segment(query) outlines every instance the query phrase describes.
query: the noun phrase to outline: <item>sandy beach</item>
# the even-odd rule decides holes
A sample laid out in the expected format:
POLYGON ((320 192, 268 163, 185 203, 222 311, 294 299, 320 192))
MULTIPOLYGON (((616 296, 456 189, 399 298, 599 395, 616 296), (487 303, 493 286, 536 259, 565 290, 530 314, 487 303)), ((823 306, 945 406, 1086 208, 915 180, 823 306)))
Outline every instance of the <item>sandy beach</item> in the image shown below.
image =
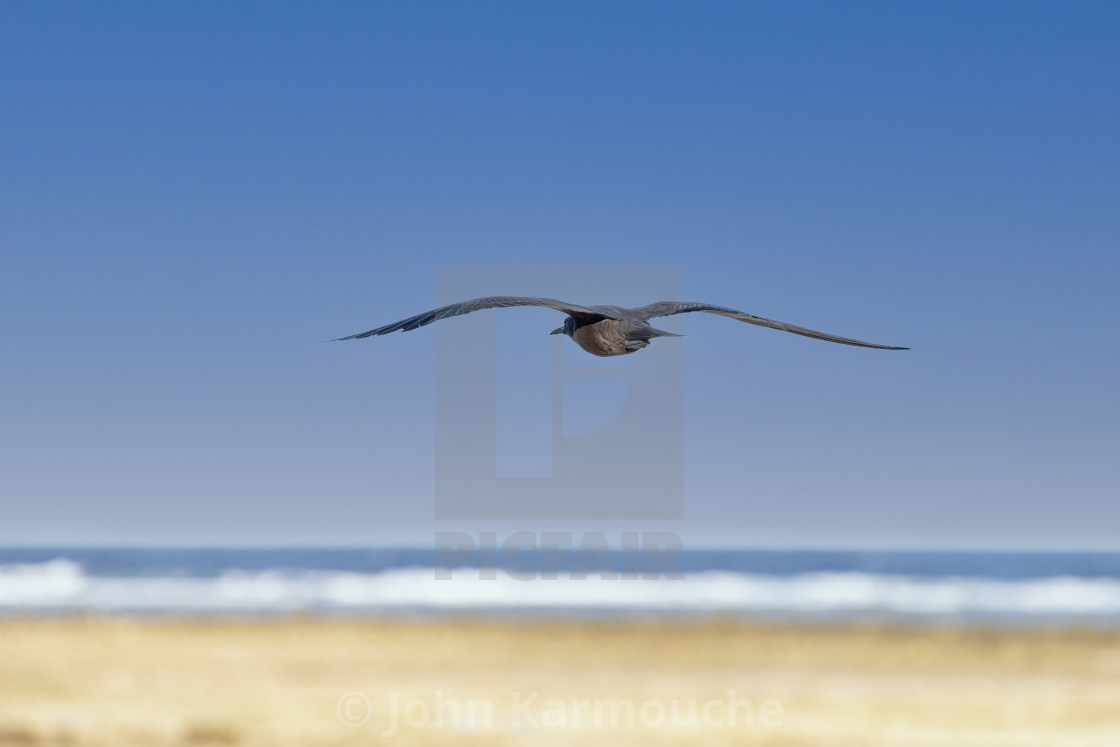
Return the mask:
POLYGON ((0 745, 267 745, 271 747, 387 744, 570 745, 1114 745, 1120 743, 1120 632, 1075 629, 999 631, 954 628, 754 624, 726 621, 680 622, 339 621, 335 620, 203 621, 66 619, 0 621, 0 745))

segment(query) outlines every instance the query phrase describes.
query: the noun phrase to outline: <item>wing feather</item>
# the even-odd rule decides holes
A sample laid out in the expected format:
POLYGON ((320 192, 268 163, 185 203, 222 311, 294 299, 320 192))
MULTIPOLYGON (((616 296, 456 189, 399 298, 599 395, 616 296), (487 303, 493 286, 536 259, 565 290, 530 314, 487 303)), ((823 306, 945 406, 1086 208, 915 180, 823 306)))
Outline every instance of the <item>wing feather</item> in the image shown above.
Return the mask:
POLYGON ((583 320, 592 321, 608 318, 620 318, 601 309, 597 310, 591 308, 547 298, 497 296, 479 298, 434 309, 397 322, 360 333, 337 339, 342 340, 360 339, 378 335, 382 335, 397 331, 410 331, 432 323, 436 321, 485 309, 524 306, 533 306, 551 308, 583 320))
POLYGON ((821 332, 774 320, 763 318, 730 308, 695 302, 670 302, 651 303, 634 311, 644 320, 659 317, 691 312, 701 312, 719 315, 756 325, 830 342, 869 348, 896 350, 905 350, 910 348, 875 344, 821 332))

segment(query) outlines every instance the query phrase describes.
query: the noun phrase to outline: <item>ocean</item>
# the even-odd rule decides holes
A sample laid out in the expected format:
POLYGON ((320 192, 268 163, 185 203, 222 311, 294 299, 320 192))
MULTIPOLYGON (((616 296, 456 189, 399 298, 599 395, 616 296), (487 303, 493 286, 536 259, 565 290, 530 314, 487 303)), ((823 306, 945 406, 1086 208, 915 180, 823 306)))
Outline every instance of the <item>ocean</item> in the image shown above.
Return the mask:
POLYGON ((522 579, 469 564, 438 574, 432 549, 260 549, 0 548, 0 615, 119 614, 125 615, 258 616, 298 614, 370 616, 404 615, 565 616, 597 617, 722 616, 791 620, 959 621, 998 624, 1080 624, 1114 626, 1120 624, 1120 553, 688 550, 678 560, 683 579, 623 579, 629 561, 616 552, 586 578, 570 578, 570 563, 533 552, 523 562, 541 568, 558 568, 557 578, 522 579))

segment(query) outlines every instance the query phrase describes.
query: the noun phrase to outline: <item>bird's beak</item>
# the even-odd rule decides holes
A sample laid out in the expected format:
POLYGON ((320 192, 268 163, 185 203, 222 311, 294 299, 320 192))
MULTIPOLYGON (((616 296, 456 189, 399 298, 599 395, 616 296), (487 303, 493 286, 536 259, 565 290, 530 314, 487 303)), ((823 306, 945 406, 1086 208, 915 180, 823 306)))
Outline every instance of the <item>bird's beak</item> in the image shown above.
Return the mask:
POLYGON ((562 334, 564 333, 564 329, 563 327, 554 330, 549 334, 551 335, 562 334))

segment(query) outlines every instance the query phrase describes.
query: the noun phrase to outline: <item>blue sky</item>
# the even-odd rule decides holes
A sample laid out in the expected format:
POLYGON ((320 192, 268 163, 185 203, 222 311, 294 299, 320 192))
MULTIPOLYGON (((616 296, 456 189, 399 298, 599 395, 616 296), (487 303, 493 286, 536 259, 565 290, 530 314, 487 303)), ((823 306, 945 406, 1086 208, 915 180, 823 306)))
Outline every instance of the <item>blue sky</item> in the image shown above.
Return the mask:
MULTIPOLYGON (((0 5, 0 324, 4 341, 0 489, 0 543, 427 543, 434 529, 456 529, 433 521, 433 331, 341 344, 321 341, 399 319, 433 305, 436 267, 447 265, 680 265, 686 297, 859 338, 912 346, 906 354, 844 348, 706 316, 683 320, 684 354, 685 520, 616 528, 674 530, 695 544, 1096 547, 1120 546, 1118 283, 1120 276, 1120 51, 1116 3, 293 3, 91 4, 11 2, 0 5)), ((518 309, 522 324, 541 327, 525 344, 549 346, 550 312, 518 309)))

